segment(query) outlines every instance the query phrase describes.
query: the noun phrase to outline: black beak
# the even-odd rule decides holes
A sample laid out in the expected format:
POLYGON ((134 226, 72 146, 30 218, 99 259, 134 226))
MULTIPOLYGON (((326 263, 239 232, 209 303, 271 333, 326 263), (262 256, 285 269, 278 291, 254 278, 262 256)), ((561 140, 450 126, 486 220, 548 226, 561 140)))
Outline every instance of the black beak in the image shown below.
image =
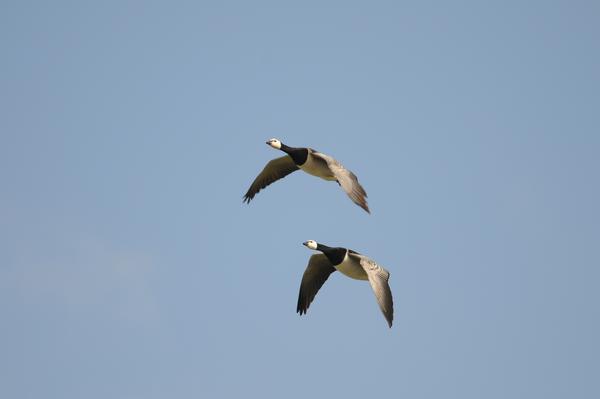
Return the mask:
POLYGON ((270 141, 267 141, 266 144, 269 145, 270 145, 270 141))
POLYGON ((302 245, 307 246, 308 246, 308 240, 307 242, 303 242, 302 245))

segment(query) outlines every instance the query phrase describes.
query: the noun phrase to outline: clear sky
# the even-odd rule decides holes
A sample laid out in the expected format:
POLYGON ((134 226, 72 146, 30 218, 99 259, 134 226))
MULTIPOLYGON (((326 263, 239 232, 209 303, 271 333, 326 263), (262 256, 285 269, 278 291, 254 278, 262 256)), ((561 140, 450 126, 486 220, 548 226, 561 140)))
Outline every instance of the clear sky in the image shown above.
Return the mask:
POLYGON ((0 398, 308 398, 600 398, 600 178, 600 3, 592 1, 225 2, 4 1, 0 6, 0 398), (389 330, 368 285, 337 274, 330 277, 305 317, 295 313, 299 282, 311 252, 300 244, 308 239, 351 248, 368 255, 390 270, 396 322, 389 330), (272 136, 292 146, 309 146, 336 157, 357 174, 369 194, 371 217, 349 201, 337 185, 298 172, 262 191, 249 206, 241 198, 266 161, 281 155, 264 144, 272 136))

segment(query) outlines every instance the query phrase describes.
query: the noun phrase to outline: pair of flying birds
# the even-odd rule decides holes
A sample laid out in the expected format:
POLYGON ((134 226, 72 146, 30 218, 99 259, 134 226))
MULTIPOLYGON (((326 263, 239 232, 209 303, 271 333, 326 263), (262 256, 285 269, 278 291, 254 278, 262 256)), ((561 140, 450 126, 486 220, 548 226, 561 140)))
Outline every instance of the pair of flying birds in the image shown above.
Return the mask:
MULTIPOLYGON (((388 282, 390 275, 388 271, 369 258, 355 251, 340 247, 329 247, 311 240, 302 243, 310 249, 322 252, 312 255, 305 271, 301 282, 297 307, 297 312, 301 315, 306 313, 312 301, 331 273, 337 270, 348 277, 359 280, 368 280, 375 295, 380 308, 389 326, 392 327, 393 315, 393 301, 391 292, 388 282)), ((309 174, 331 181, 336 181, 354 203, 370 213, 366 199, 367 195, 365 191, 354 174, 333 158, 310 148, 296 148, 287 146, 277 139, 269 139, 266 144, 287 154, 283 157, 277 158, 269 162, 251 185, 244 197, 244 202, 249 203, 259 191, 276 181, 299 169, 309 174)))

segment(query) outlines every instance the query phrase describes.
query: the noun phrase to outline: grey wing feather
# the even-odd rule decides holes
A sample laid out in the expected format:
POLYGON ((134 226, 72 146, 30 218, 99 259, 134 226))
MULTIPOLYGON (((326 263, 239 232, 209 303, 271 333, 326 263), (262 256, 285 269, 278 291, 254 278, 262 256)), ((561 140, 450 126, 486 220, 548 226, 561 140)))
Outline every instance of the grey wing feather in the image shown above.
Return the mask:
POLYGON ((380 308, 391 329, 393 319, 393 297, 388 282, 390 274, 389 272, 372 260, 362 255, 355 255, 360 257, 360 263, 367 274, 370 284, 375 295, 380 308))
POLYGON ((353 202, 362 208, 367 212, 370 213, 366 198, 368 197, 366 192, 359 182, 357 177, 354 173, 347 169, 338 161, 332 157, 318 152, 314 152, 313 155, 326 161, 329 168, 342 188, 353 202))
POLYGON ((310 259, 301 281, 297 306, 297 312, 301 315, 306 313, 311 303, 320 289, 328 278, 330 274, 336 270, 328 259, 324 254, 313 254, 310 259))
POLYGON ((292 158, 286 155, 275 159, 267 163, 267 164, 251 185, 246 194, 244 195, 243 202, 249 203, 259 191, 274 182, 299 169, 292 159, 292 158))

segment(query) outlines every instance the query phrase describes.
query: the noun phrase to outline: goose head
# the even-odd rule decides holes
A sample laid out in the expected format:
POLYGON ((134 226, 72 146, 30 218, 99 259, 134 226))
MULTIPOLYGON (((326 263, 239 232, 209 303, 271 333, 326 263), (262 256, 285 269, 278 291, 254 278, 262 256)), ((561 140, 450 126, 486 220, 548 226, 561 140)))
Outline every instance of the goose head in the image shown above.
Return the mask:
POLYGON ((309 240, 303 243, 303 245, 304 245, 310 249, 315 250, 317 250, 318 244, 316 241, 312 240, 309 240))
POLYGON ((276 149, 281 149, 282 145, 281 141, 275 138, 272 138, 268 140, 267 139, 266 144, 276 149))

